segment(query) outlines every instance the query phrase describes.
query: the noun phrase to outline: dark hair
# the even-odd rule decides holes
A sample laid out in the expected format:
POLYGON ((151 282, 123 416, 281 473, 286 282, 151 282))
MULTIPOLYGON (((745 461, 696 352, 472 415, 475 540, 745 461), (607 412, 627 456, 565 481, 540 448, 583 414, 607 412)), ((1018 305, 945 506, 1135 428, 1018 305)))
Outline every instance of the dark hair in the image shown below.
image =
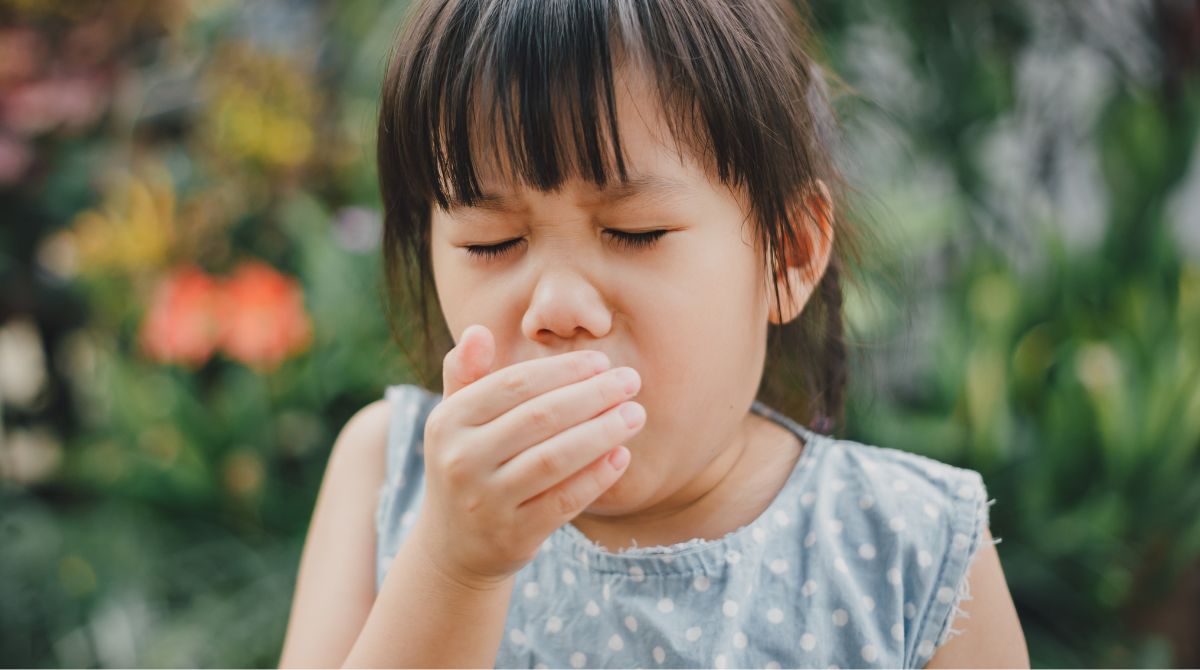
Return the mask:
POLYGON ((642 68, 657 91, 670 129, 726 186, 746 188, 759 243, 773 274, 789 284, 784 261, 808 258, 807 237, 794 230, 794 213, 813 206, 814 179, 825 181, 838 212, 834 250, 827 270, 801 316, 784 325, 770 327, 767 361, 758 399, 789 414, 810 416, 815 429, 830 433, 843 417, 847 362, 842 313, 842 278, 854 235, 846 220, 846 185, 833 161, 835 126, 822 73, 807 54, 809 35, 801 9, 781 0, 438 0, 416 4, 393 50, 382 87, 376 156, 384 211, 383 249, 391 331, 403 348, 414 336, 424 344, 413 369, 426 387, 440 387, 440 358, 454 343, 438 314, 429 254, 431 207, 457 200, 471 205, 480 195, 477 165, 488 149, 497 160, 503 154, 515 180, 541 190, 554 190, 570 176, 600 184, 628 178, 617 130, 613 72, 626 63, 642 68), (397 328, 415 313, 420 332, 397 328), (496 134, 479 132, 481 122, 495 124, 496 134))

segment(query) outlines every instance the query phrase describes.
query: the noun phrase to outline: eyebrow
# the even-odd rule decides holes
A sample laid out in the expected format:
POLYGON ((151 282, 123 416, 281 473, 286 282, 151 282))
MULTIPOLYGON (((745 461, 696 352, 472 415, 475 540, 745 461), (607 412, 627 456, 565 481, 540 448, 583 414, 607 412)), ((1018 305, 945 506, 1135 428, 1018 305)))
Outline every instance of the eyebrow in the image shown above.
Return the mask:
MULTIPOLYGON (((669 202, 688 193, 691 189, 684 183, 674 179, 653 175, 639 175, 622 182, 615 182, 593 192, 585 194, 580 201, 582 205, 589 208, 606 207, 633 201, 642 201, 648 204, 661 204, 669 202)), ((524 209, 518 198, 512 194, 492 193, 482 193, 470 206, 461 198, 451 197, 447 211, 451 212, 464 209, 475 209, 502 212, 514 212, 524 209)))

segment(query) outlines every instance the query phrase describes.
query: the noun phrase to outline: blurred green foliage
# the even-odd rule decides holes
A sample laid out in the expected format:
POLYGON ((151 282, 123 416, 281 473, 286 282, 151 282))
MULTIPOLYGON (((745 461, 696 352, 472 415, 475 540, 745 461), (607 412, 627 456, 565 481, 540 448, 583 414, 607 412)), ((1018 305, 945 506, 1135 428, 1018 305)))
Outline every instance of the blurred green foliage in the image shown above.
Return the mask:
MULTIPOLYGON (((352 413, 411 375, 384 321, 378 244, 379 208, 373 165, 374 113, 383 62, 405 3, 364 0, 336 2, 10 2, 0 11, 0 213, 0 430, 0 666, 274 666, 282 641, 300 549, 332 439, 352 413), (264 341, 233 317, 262 308, 295 324, 287 341, 264 341)), ((847 304, 857 344, 848 437, 925 454, 981 471, 993 498, 992 528, 1036 666, 1196 666, 1200 658, 1200 320, 1200 10, 1185 1, 1095 5, 1035 2, 818 0, 813 7, 818 55, 841 77, 846 169, 861 189, 864 220, 887 244, 847 304)))

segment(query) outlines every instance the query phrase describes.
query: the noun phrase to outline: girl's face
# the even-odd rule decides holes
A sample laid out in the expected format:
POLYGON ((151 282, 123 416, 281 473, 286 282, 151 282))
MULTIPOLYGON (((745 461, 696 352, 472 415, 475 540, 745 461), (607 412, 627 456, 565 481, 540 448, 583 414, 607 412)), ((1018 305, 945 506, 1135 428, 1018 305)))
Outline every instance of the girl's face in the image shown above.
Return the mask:
MULTIPOLYGON (((748 433, 747 412, 756 395, 763 369, 770 304, 764 255, 757 247, 745 199, 708 176, 686 151, 675 151, 654 96, 644 84, 618 79, 617 113, 630 181, 601 190, 586 181, 567 181, 559 192, 545 192, 509 185, 493 173, 481 183, 488 200, 474 207, 433 208, 430 249, 437 294, 450 331, 456 335, 473 322, 487 326, 496 338, 495 370, 522 361, 580 349, 603 350, 615 366, 635 367, 643 381, 637 400, 647 409, 646 426, 627 444, 633 457, 625 475, 587 510, 591 514, 615 516, 684 503, 730 459, 718 459, 748 433), (503 244, 483 256, 467 247, 503 244)), ((800 306, 811 288, 798 283, 800 306)))

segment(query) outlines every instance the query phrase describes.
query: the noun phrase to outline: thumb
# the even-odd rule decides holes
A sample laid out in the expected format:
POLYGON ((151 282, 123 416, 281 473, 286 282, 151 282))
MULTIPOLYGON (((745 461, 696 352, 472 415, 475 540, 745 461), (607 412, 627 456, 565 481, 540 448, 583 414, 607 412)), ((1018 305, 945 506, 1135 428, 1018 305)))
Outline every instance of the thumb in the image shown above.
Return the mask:
POLYGON ((495 355, 495 344, 493 336, 489 329, 483 325, 473 324, 464 330, 456 345, 445 357, 443 363, 443 397, 447 398, 462 388, 483 377, 491 371, 495 355))

